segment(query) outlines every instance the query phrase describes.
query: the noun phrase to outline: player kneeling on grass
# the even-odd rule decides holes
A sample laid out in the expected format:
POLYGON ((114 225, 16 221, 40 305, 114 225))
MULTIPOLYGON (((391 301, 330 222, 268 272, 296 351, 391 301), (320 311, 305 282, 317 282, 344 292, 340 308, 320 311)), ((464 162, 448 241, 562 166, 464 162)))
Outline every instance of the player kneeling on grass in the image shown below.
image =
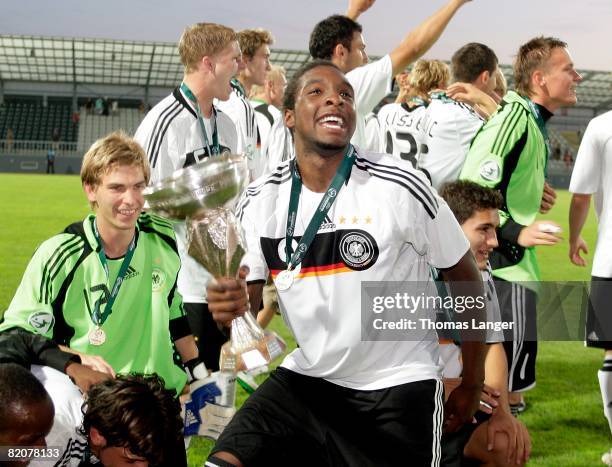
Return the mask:
MULTIPOLYGON (((149 180, 150 170, 144 150, 132 139, 118 132, 109 135, 93 144, 83 159, 81 179, 86 196, 94 212, 41 244, 28 265, 20 285, 0 324, 0 332, 25 333, 24 345, 28 346, 32 334, 51 339, 65 351, 75 354, 76 361, 98 372, 79 388, 86 393, 89 383, 113 377, 118 373, 157 373, 164 379, 167 388, 181 395, 188 380, 186 372, 174 359, 174 347, 178 351, 191 379, 207 377, 207 370, 199 360, 196 345, 183 310, 182 298, 175 288, 180 264, 172 224, 157 216, 141 213, 145 201, 142 192, 149 180)), ((55 404, 56 411, 76 427, 81 423, 81 396, 67 376, 77 379, 74 372, 81 367, 69 364, 71 359, 64 356, 43 360, 31 370, 43 383, 55 404)), ((186 464, 184 446, 176 446, 172 465, 186 464)))
MULTIPOLYGON (((464 425, 458 432, 445 434, 442 439, 442 447, 443 453, 441 465, 458 467, 470 460, 488 466, 522 465, 527 462, 531 448, 530 438, 525 426, 511 415, 508 401, 507 382, 507 365, 503 343, 503 332, 492 330, 487 332, 487 353, 485 361, 485 384, 500 396, 492 410, 481 404, 481 411, 477 412, 475 418, 477 423, 464 425)), ((499 225, 498 209, 502 207, 503 199, 500 193, 468 181, 458 181, 446 184, 442 188, 440 194, 453 212, 470 243, 471 250, 481 271, 487 294, 487 321, 492 324, 500 323, 501 315, 488 260, 489 253, 498 245, 496 234, 496 229, 499 225)), ((441 352, 445 387, 448 395, 460 379, 461 371, 461 350, 452 342, 443 343, 441 352)))

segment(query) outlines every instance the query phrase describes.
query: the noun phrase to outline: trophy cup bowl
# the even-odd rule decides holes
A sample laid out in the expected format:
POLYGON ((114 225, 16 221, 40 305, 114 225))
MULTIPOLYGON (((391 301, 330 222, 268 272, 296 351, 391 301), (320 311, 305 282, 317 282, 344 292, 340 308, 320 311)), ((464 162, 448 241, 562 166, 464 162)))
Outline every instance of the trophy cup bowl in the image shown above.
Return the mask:
MULTIPOLYGON (((169 177, 145 189, 144 196, 150 210, 164 217, 186 221, 188 253, 217 279, 221 277, 236 277, 245 249, 241 228, 233 212, 233 205, 248 183, 247 159, 241 155, 223 154, 175 172, 169 177)), ((273 333, 264 332, 249 311, 244 316, 234 319, 231 326, 230 341, 223 346, 221 352, 221 370, 234 372, 251 369, 265 365, 280 355, 285 347, 284 342, 273 333)))
POLYGON ((229 154, 223 154, 205 160, 199 163, 176 171, 170 176, 146 188, 143 193, 149 209, 164 217, 177 220, 182 220, 188 217, 195 217, 204 210, 221 207, 229 207, 235 201, 245 188, 248 182, 248 169, 246 160, 243 155, 229 154))

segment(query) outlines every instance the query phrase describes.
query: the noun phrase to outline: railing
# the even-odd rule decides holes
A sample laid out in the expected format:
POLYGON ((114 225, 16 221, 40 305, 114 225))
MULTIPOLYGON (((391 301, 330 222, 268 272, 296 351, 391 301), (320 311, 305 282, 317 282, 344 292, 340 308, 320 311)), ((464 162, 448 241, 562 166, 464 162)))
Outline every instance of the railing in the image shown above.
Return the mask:
POLYGON ((73 156, 78 155, 77 142, 73 142, 41 140, 0 140, 0 154, 4 156, 17 156, 40 155, 46 155, 49 150, 52 149, 56 151, 56 156, 69 155, 73 156))

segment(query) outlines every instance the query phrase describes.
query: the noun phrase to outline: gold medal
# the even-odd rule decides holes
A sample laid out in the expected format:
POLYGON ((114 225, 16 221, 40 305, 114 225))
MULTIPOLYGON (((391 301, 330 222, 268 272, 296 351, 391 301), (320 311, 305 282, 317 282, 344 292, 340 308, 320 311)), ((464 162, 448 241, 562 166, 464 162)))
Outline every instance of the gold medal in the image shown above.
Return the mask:
POLYGON ((106 339, 106 335, 104 331, 99 327, 97 327, 89 333, 89 340, 90 344, 95 346, 99 346, 105 343, 106 339))

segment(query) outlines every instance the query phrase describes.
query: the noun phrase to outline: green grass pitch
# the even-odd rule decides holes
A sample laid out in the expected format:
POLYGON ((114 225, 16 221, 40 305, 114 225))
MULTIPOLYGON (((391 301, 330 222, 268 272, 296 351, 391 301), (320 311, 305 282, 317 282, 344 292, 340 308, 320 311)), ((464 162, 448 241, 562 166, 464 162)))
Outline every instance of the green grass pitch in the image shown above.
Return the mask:
MULTIPOLYGON (((581 342, 542 342, 540 346, 538 361, 538 383, 536 388, 527 394, 529 408, 521 417, 528 427, 534 443, 530 466, 570 466, 581 467, 601 465, 600 456, 610 445, 608 426, 602 412, 596 373, 601 364, 602 351, 586 349, 581 342)), ((37 245, 72 222, 83 218, 89 209, 77 176, 0 174, 0 206, 3 218, 0 228, 0 315, 6 309, 28 261, 37 245)), ((588 280, 590 271, 572 266, 567 257, 567 240, 560 245, 550 248, 540 248, 538 252, 544 280, 588 280)), ((189 465, 201 466, 212 444, 207 439, 193 439, 189 452, 189 465)), ((562 224, 567 237, 568 192, 560 192, 557 204, 546 218, 562 224)), ((592 254, 595 245, 596 219, 591 215, 584 232, 592 254)), ((272 326, 293 344, 281 321, 275 319, 272 326)), ((239 391, 239 401, 243 401, 247 395, 239 391)))

